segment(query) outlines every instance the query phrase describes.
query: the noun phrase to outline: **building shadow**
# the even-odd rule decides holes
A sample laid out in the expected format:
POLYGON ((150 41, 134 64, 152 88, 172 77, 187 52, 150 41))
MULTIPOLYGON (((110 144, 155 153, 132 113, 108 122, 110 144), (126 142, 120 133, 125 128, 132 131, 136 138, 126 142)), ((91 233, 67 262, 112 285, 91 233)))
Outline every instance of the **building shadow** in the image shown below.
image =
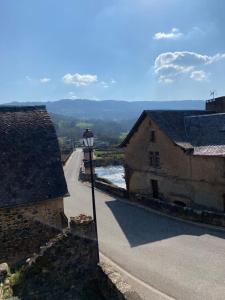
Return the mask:
POLYGON ((134 247, 171 238, 183 235, 199 236, 204 235, 210 235, 225 239, 225 232, 210 228, 197 226, 193 224, 176 220, 166 216, 157 214, 153 212, 147 211, 143 209, 136 206, 129 205, 118 200, 113 200, 111 201, 107 201, 106 204, 112 212, 119 225, 126 237, 131 247, 134 247))

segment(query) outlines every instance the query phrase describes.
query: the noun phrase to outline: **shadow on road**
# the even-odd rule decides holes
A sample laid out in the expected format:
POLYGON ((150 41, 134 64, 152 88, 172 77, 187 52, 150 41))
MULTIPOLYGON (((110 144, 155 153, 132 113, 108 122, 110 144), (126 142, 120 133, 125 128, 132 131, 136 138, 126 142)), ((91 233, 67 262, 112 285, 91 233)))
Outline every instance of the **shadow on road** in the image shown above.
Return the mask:
POLYGON ((144 209, 129 205, 118 200, 114 200, 110 201, 107 201, 106 204, 112 212, 117 221, 125 235, 131 247, 135 247, 141 245, 166 239, 182 235, 186 235, 199 236, 207 234, 225 239, 225 232, 215 230, 204 227, 195 226, 194 224, 187 223, 154 213, 149 211, 145 211, 144 209))

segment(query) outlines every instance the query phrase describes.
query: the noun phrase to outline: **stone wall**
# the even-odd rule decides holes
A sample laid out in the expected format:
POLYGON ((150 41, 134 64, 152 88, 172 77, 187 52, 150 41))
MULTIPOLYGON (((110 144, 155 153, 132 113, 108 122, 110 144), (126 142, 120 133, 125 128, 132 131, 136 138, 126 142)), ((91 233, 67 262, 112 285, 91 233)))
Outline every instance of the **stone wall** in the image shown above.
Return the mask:
POLYGON ((160 211, 169 215, 172 216, 192 221, 197 222, 208 224, 216 226, 225 227, 225 214, 223 213, 219 213, 219 212, 197 209, 190 207, 183 207, 170 202, 162 201, 161 200, 152 198, 146 195, 134 194, 130 194, 129 201, 144 205, 155 210, 160 211))
POLYGON ((225 213, 218 213, 214 211, 210 211, 202 209, 197 209, 190 207, 183 207, 167 201, 163 201, 159 199, 154 199, 148 195, 144 195, 132 193, 128 194, 127 190, 119 187, 114 186, 111 184, 96 180, 96 187, 110 194, 126 199, 128 198, 130 202, 135 202, 133 203, 141 204, 145 206, 164 213, 177 217, 185 219, 192 221, 197 222, 218 226, 225 227, 225 213))
POLYGON ((64 166, 72 154, 73 152, 73 150, 70 150, 66 151, 61 151, 61 160, 63 164, 64 166))
POLYGON ((152 180, 158 181, 159 199, 165 199, 172 202, 178 201, 188 205, 196 204, 221 211, 224 211, 225 162, 225 158, 221 157, 194 156, 184 152, 181 148, 175 145, 157 126, 153 121, 146 117, 140 125, 138 130, 133 136, 125 149, 125 178, 129 192, 153 195, 152 184, 152 180), (159 152, 160 162, 160 168, 150 166, 149 152, 159 152), (150 131, 155 130, 156 142, 150 142, 150 131))
MULTIPOLYGON (((91 174, 85 171, 87 171, 87 169, 86 169, 82 166, 80 169, 79 176, 79 180, 84 181, 89 181, 90 183, 91 179, 91 174)), ((98 178, 97 177, 96 173, 94 174, 93 175, 94 179, 98 178)))
MULTIPOLYGON (((57 299, 74 300, 94 299, 103 300, 140 300, 141 298, 133 291, 131 287, 122 280, 121 276, 108 265, 98 265, 97 247, 94 229, 94 224, 91 218, 84 215, 81 215, 75 218, 71 218, 70 227, 62 233, 58 234, 42 247, 38 254, 33 255, 23 264, 15 268, 10 275, 1 277, 1 264, 0 267, 0 295, 2 293, 9 298, 17 297, 20 299, 32 299, 53 300, 57 299)), ((3 266, 6 271, 7 274, 7 268, 3 266)))
POLYGON ((15 263, 19 260, 24 259, 39 249, 40 245, 42 245, 58 232, 66 225, 63 207, 63 198, 58 198, 52 200, 35 203, 28 205, 19 206, 11 208, 0 208, 0 263, 6 261, 11 264, 15 263))
POLYGON ((81 236, 72 229, 68 229, 57 235, 42 246, 40 251, 36 255, 32 255, 25 263, 17 267, 13 272, 8 281, 11 282, 11 297, 17 297, 20 299, 41 299, 45 300, 56 299, 105 299, 102 298, 98 288, 95 284, 97 271, 97 251, 95 239, 90 239, 89 236, 81 236))
POLYGON ((96 181, 95 179, 95 187, 99 189, 114 195, 119 197, 122 198, 127 198, 128 196, 128 191, 123 188, 116 186, 115 185, 104 182, 97 179, 96 181))

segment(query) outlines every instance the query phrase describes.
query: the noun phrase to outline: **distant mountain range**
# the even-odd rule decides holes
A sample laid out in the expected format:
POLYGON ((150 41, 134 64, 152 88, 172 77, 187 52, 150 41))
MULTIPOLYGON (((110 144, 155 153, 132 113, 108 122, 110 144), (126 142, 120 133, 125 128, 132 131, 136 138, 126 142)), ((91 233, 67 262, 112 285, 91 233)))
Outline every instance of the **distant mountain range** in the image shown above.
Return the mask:
POLYGON ((48 111, 51 113, 62 115, 75 118, 81 120, 97 119, 106 120, 114 120, 116 121, 134 119, 138 117, 143 110, 172 110, 170 109, 179 110, 201 110, 205 109, 205 101, 201 100, 193 100, 171 101, 136 101, 130 102, 126 101, 108 100, 98 101, 82 99, 73 100, 67 99, 63 99, 63 100, 43 102, 11 102, 6 105, 46 105, 48 111))

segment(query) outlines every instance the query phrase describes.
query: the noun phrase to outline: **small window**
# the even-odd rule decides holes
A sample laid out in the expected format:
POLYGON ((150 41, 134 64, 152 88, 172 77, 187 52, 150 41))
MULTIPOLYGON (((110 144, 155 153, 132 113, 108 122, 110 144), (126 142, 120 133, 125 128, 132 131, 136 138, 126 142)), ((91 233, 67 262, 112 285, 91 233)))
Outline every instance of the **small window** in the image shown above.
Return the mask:
POLYGON ((155 142, 156 138, 155 136, 155 132, 156 131, 152 130, 150 132, 150 140, 151 142, 155 142))
POLYGON ((159 152, 155 152, 155 167, 159 167, 160 165, 160 159, 159 152))
POLYGON ((149 152, 149 165, 153 167, 158 168, 160 167, 160 159, 159 152, 149 152))
POLYGON ((150 166, 154 166, 154 152, 150 152, 149 155, 149 162, 150 166))

